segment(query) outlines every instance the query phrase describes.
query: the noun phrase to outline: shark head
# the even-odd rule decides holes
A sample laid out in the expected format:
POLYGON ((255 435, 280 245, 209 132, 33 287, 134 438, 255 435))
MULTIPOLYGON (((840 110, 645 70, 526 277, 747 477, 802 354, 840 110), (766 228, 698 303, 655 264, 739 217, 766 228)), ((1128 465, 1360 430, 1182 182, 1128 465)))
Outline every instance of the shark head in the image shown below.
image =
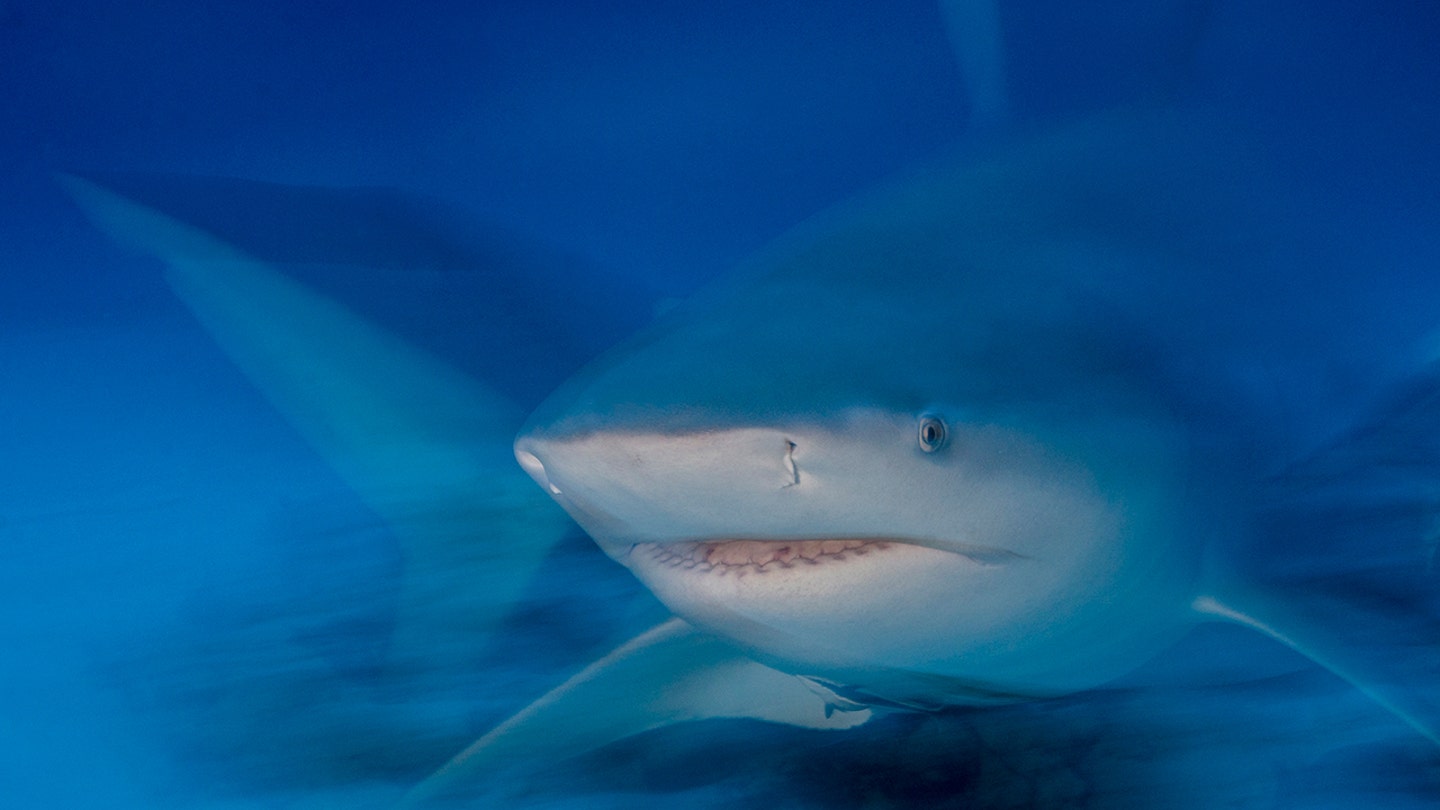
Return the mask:
MULTIPOLYGON (((1054 694, 1095 686, 1132 668, 1174 636, 1192 592, 1198 546, 1185 504, 1192 503, 1189 443, 1150 359, 1091 296, 1058 283, 1026 221, 995 229, 993 209, 931 187, 912 197, 884 199, 804 229, 727 285, 699 296, 559 389, 533 416, 514 446, 521 465, 614 557, 678 615, 780 669, 896 702, 971 702, 1054 694)), ((1087 246, 1067 243, 1072 264, 1087 246)), ((1112 271, 1098 262, 1090 279, 1112 271)))

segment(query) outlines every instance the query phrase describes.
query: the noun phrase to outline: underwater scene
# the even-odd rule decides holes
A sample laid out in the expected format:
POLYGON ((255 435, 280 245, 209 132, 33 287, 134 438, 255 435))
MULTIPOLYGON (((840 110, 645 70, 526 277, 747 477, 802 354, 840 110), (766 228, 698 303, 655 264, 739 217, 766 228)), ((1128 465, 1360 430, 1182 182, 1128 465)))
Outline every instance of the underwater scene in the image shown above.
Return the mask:
POLYGON ((1100 0, 921 0, 687 4, 654 0, 338 3, 0 0, 0 807, 24 808, 1265 808, 1436 807, 1440 793, 1440 8, 1422 0, 1100 0))

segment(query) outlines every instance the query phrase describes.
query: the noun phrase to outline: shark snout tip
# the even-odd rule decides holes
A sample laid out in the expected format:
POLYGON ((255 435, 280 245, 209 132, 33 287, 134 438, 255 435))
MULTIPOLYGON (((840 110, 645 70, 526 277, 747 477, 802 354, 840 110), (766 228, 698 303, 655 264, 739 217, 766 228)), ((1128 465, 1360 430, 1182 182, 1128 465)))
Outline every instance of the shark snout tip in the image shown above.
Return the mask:
POLYGON ((516 440, 514 447, 514 455, 521 468, 543 489, 551 495, 558 495, 562 492, 550 479, 540 455, 542 449, 538 441, 528 436, 523 435, 516 440))

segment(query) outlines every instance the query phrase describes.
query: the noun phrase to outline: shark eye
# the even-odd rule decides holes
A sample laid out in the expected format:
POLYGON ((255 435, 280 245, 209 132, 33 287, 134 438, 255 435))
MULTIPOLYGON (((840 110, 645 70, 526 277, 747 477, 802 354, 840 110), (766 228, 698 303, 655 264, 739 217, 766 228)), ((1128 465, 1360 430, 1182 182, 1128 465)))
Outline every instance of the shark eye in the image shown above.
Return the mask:
POLYGON ((920 449, 926 453, 934 453, 941 449, 945 444, 948 438, 948 430, 944 421, 936 415, 923 415, 919 420, 917 436, 920 449))

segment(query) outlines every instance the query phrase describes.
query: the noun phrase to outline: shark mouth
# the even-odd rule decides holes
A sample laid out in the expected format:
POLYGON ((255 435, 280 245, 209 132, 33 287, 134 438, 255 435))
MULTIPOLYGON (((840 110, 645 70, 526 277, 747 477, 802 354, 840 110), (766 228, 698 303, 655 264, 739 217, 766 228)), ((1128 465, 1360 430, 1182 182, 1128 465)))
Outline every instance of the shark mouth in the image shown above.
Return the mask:
POLYGON ((635 543, 629 547, 629 561, 699 573, 735 574, 758 573, 796 569, 803 570, 817 566, 905 550, 941 551, 961 557, 981 566, 999 566, 1029 560, 1026 556, 1003 549, 955 542, 940 544, 916 539, 884 536, 816 539, 767 540, 750 538, 635 543))
POLYGON ((737 574, 809 567, 844 561, 854 558, 886 551, 904 543, 888 538, 850 538, 815 540, 768 540, 738 539, 636 544, 630 553, 649 558, 660 565, 702 573, 737 574))

